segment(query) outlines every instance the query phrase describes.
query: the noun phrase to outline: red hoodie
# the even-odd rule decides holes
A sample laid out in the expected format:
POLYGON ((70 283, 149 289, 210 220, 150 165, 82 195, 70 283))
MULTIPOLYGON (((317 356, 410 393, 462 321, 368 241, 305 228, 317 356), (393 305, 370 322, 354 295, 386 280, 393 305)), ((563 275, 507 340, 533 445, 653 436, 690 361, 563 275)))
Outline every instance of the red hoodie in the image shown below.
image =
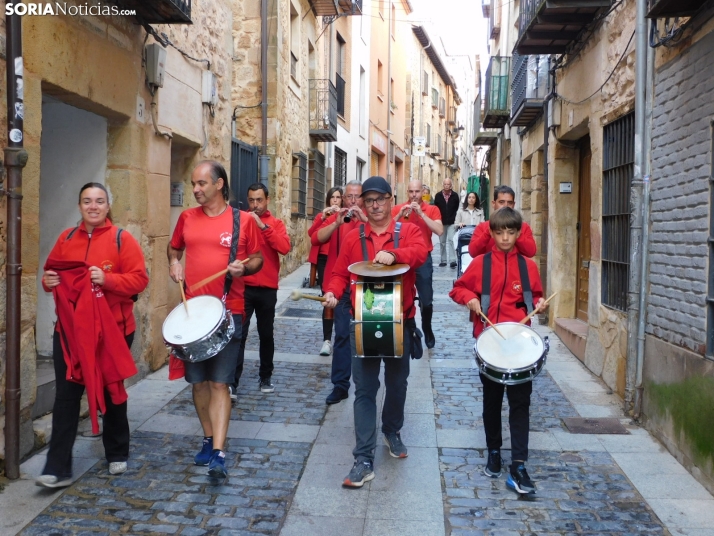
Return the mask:
MULTIPOLYGON (((486 253, 494 247, 495 243, 490 233, 490 224, 487 220, 478 225, 474 231, 468 248, 469 254, 473 258, 486 253)), ((530 226, 523 221, 520 234, 515 245, 515 249, 524 256, 529 258, 535 256, 537 248, 530 226)))
MULTIPOLYGON (((105 273, 105 282, 102 289, 115 320, 125 337, 135 331, 136 325, 134 317, 132 296, 143 291, 148 284, 148 276, 142 251, 138 243, 129 232, 123 231, 120 238, 121 248, 117 246, 117 228, 107 219, 105 225, 94 229, 90 237, 82 221, 69 239, 67 237, 74 229, 68 229, 62 232, 50 253, 49 258, 65 261, 83 261, 89 266, 99 266, 105 273)), ((51 291, 42 283, 46 292, 51 291)))
MULTIPOLYGON (((494 246, 492 250, 491 261, 491 285, 489 310, 485 313, 494 324, 511 321, 518 322, 527 316, 525 305, 517 306, 519 303, 523 304, 524 300, 517 255, 515 248, 506 254, 494 246)), ((474 259, 469 265, 462 277, 457 280, 449 295, 455 302, 464 305, 474 298, 481 299, 482 292, 483 254, 474 259)), ((543 296, 543 292, 540 278, 536 264, 530 259, 526 258, 526 262, 533 299, 533 307, 543 296)), ((484 320, 479 316, 474 319, 473 328, 473 334, 476 338, 484 330, 484 320)))
MULTIPOLYGON (((326 288, 338 257, 343 248, 345 238, 350 231, 358 227, 361 223, 357 217, 353 217, 350 222, 341 224, 331 236, 328 242, 329 248, 327 261, 324 272, 325 276, 322 285, 323 292, 326 292, 326 288)), ((318 229, 330 225, 335 221, 338 214, 334 214, 326 219, 318 229)), ((314 232, 311 236, 311 241, 312 245, 318 245, 322 244, 318 239, 318 233, 314 232)))
MULTIPOLYGON (((417 226, 411 223, 403 223, 401 226, 399 248, 394 250, 394 233, 395 223, 392 219, 389 226, 382 234, 378 234, 373 231, 369 223, 365 223, 365 238, 369 260, 373 260, 378 251, 384 251, 392 253, 396 256, 396 263, 408 264, 411 268, 402 276, 403 308, 406 318, 413 318, 416 312, 414 306, 416 274, 415 270, 425 262, 428 252, 421 232, 417 226)), ((361 242, 359 226, 345 236, 337 261, 329 277, 325 271, 328 281, 325 292, 332 292, 338 301, 347 287, 351 287, 351 297, 353 311, 355 303, 354 285, 349 283, 356 281, 358 277, 347 270, 350 265, 364 260, 361 242)))
MULTIPOLYGON (((261 222, 268 226, 259 231, 260 247, 263 258, 263 265, 260 271, 254 274, 243 277, 245 285, 250 286, 264 287, 278 289, 280 264, 278 254, 285 255, 289 253, 291 248, 290 240, 284 223, 280 220, 272 216, 270 212, 266 210, 260 217, 261 222)), ((250 219, 254 218, 249 214, 244 215, 250 219)))

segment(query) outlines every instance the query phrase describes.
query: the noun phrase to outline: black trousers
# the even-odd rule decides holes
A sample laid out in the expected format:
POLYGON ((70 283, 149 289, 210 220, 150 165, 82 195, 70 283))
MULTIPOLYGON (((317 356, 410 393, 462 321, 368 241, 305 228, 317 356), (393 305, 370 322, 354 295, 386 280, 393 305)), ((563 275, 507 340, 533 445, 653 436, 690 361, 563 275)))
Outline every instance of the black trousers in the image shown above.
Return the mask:
POLYGON ((530 381, 520 384, 507 386, 493 381, 481 374, 480 378, 483 386, 483 418, 488 450, 500 449, 502 445, 502 432, 501 413, 504 391, 506 390, 509 404, 509 423, 511 439, 512 460, 526 461, 528 457, 529 420, 530 397, 532 390, 532 382, 530 381))
MULTIPOLYGON (((80 402, 85 389, 84 385, 66 380, 67 367, 65 362, 59 333, 55 331, 53 339, 53 358, 56 382, 56 395, 53 408, 52 425, 52 432, 47 459, 43 474, 56 476, 61 479, 72 477, 72 451, 79 425, 80 402)), ((129 454, 130 432, 127 414, 127 402, 116 405, 112 403, 109 393, 105 389, 106 412, 103 416, 103 429, 102 438, 107 462, 127 461, 129 454)), ((125 337, 128 348, 133 343, 134 333, 125 337)))
POLYGON ((277 299, 277 289, 245 285, 244 299, 245 305, 245 314, 243 318, 242 335, 238 360, 236 368, 234 385, 238 387, 243 370, 245 349, 251 317, 255 311, 260 344, 259 349, 260 364, 259 375, 261 380, 270 378, 274 369, 273 359, 274 355, 274 322, 277 299))
MULTIPOLYGON (((325 270, 328 257, 323 254, 318 255, 317 267, 318 285, 321 289, 326 285, 325 276, 325 270)), ((323 340, 332 340, 332 335, 334 320, 333 318, 326 318, 327 309, 323 308, 322 316, 323 334, 323 340)))

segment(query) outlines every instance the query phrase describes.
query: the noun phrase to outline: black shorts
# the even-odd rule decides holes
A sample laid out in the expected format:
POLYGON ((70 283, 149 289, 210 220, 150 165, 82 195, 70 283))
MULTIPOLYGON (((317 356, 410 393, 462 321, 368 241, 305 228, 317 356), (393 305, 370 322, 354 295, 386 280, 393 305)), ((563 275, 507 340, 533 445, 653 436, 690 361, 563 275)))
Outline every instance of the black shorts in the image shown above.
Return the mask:
POLYGON ((185 362, 185 378, 188 383, 194 384, 209 381, 225 384, 233 384, 239 352, 242 333, 242 315, 233 314, 233 319, 235 328, 235 332, 226 347, 213 357, 199 362, 193 363, 185 362))

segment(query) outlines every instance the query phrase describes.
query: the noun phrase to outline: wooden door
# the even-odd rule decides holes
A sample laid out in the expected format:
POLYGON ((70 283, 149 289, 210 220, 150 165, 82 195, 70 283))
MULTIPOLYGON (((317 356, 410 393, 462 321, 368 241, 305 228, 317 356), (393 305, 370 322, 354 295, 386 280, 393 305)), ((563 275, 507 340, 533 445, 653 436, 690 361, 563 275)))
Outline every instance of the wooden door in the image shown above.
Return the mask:
POLYGON ((591 206, 590 189, 591 173, 590 175, 591 159, 590 138, 586 137, 580 145, 579 188, 579 214, 577 226, 578 230, 577 277, 576 306, 576 317, 580 320, 587 322, 588 318, 589 286, 589 266, 591 250, 590 235, 591 206))

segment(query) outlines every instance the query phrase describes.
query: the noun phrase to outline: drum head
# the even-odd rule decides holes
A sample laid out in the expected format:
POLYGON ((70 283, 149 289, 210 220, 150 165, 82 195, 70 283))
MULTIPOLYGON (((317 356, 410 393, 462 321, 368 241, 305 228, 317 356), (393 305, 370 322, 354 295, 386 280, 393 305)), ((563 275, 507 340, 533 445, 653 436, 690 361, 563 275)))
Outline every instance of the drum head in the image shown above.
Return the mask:
POLYGON ((225 308, 223 303, 220 299, 213 296, 204 295, 192 298, 187 301, 188 315, 182 302, 178 304, 171 312, 163 323, 162 332, 165 341, 170 344, 183 345, 199 340, 212 332, 225 316, 225 308))
POLYGON ((376 264, 371 261, 361 261, 363 262, 354 263, 348 267, 348 270, 355 275, 366 277, 388 277, 400 275, 406 273, 409 269, 409 264, 396 264, 390 265, 376 264))
POLYGON ((540 359, 546 349, 543 340, 530 326, 510 322, 496 324, 497 327, 506 338, 504 339, 490 327, 483 331, 476 341, 475 350, 484 362, 498 370, 509 371, 529 368, 540 359))

